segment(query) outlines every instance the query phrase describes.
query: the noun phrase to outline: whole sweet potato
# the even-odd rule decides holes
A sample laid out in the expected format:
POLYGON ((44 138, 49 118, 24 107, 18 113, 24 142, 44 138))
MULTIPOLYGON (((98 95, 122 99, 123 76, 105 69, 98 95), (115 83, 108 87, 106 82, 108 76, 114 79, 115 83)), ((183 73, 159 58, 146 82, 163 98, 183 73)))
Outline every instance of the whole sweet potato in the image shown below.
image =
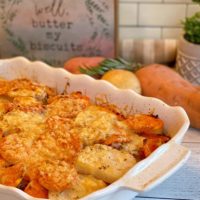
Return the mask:
POLYGON ((64 63, 64 68, 70 72, 73 73, 78 74, 82 73, 80 71, 80 67, 84 68, 87 67, 91 68, 96 66, 104 60, 106 59, 103 57, 98 56, 96 57, 75 57, 68 60, 64 63))
POLYGON ((174 106, 182 106, 185 110, 190 118, 191 126, 195 128, 200 128, 200 87, 192 85, 191 83, 181 77, 178 73, 166 66, 157 64, 151 64, 153 65, 146 66, 136 72, 136 76, 140 79, 143 95, 148 96, 159 98, 168 104, 174 106))

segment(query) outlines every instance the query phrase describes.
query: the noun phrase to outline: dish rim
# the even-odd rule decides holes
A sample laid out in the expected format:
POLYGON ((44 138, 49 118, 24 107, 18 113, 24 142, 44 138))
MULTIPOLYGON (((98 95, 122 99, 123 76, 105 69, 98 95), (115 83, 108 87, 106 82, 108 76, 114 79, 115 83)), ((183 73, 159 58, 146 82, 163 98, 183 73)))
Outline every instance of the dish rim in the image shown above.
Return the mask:
MULTIPOLYGON (((77 77, 85 79, 91 84, 92 83, 98 84, 100 83, 104 86, 102 87, 106 87, 110 90, 112 90, 119 93, 130 93, 137 98, 140 99, 150 100, 158 104, 162 104, 166 109, 172 109, 177 111, 181 115, 182 113, 182 115, 185 120, 184 122, 178 131, 172 139, 167 143, 161 146, 152 153, 151 155, 139 162, 133 167, 123 176, 118 180, 105 188, 92 193, 87 196, 83 198, 80 199, 83 200, 90 199, 103 195, 100 193, 110 193, 112 189, 113 191, 117 190, 122 187, 123 187, 123 182, 127 179, 127 175, 133 173, 137 174, 138 173, 146 167, 150 165, 153 160, 155 160, 158 155, 165 151, 171 144, 172 143, 180 144, 189 126, 189 120, 186 113, 182 107, 178 106, 170 106, 165 103, 161 100, 156 98, 151 97, 147 97, 140 95, 133 91, 129 89, 124 90, 120 89, 117 88, 110 83, 106 81, 102 80, 97 80, 87 75, 82 74, 78 75, 73 74, 61 68, 54 68, 45 63, 41 61, 31 61, 26 58, 19 56, 21 57, 17 57, 5 59, 0 59, 0 68, 2 64, 2 63, 11 62, 21 62, 25 64, 26 65, 38 65, 45 68, 45 70, 49 70, 53 75, 53 72, 57 72, 66 74, 68 76, 73 77, 77 77)), ((20 195, 20 197, 24 198, 26 200, 37 200, 40 198, 35 198, 16 188, 2 185, 0 185, 0 190, 4 189, 10 191, 15 192, 20 195)))

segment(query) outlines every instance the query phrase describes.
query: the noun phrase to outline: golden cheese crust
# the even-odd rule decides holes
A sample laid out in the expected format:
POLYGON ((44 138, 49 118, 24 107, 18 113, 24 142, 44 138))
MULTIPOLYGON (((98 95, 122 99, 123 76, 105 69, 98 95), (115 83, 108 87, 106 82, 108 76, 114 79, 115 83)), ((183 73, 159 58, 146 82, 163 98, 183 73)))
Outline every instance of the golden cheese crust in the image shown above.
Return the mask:
POLYGON ((108 109, 99 106, 95 106, 93 105, 88 107, 83 111, 78 114, 75 120, 76 127, 79 134, 81 140, 85 146, 90 145, 92 145, 96 143, 101 143, 112 144, 112 139, 119 142, 127 142, 129 139, 128 134, 129 136, 129 128, 127 124, 119 119, 117 115, 108 109))
POLYGON ((0 153, 1 155, 4 159, 12 164, 25 161, 28 156, 29 156, 31 147, 34 140, 36 138, 41 134, 42 134, 44 130, 43 117, 44 116, 39 113, 33 112, 25 112, 18 110, 14 110, 5 114, 0 122, 0 130, 2 134, 2 138, 0 141, 0 153))
POLYGON ((3 184, 16 187, 35 197, 48 198, 48 194, 57 200, 68 199, 78 199, 92 192, 102 188, 115 181, 125 174, 140 159, 148 155, 160 145, 168 141, 169 137, 163 135, 163 121, 156 117, 142 114, 138 115, 124 116, 111 105, 96 105, 90 101, 88 97, 77 91, 70 94, 59 94, 53 89, 41 84, 33 82, 27 79, 19 79, 8 81, 0 79, 0 184, 3 184))
POLYGON ((39 183, 47 189, 51 191, 57 191, 59 192, 72 187, 72 183, 76 180, 77 176, 77 172, 76 172, 75 168, 68 163, 64 161, 56 160, 58 161, 54 161, 50 160, 52 161, 44 161, 40 164, 38 169, 39 171, 39 175, 38 179, 39 183))
POLYGON ((82 111, 88 106, 89 106, 90 102, 88 97, 82 95, 82 94, 78 92, 70 95, 59 95, 54 97, 49 100, 49 104, 47 106, 47 114, 48 118, 50 116, 58 115, 62 117, 65 117, 72 118, 76 117, 78 113, 82 111))
POLYGON ((16 79, 11 81, 10 81, 7 93, 7 95, 11 97, 22 96, 30 96, 35 98, 39 100, 45 101, 47 97, 53 96, 57 95, 56 94, 55 90, 51 89, 52 88, 47 87, 44 85, 33 82, 27 79, 16 79))

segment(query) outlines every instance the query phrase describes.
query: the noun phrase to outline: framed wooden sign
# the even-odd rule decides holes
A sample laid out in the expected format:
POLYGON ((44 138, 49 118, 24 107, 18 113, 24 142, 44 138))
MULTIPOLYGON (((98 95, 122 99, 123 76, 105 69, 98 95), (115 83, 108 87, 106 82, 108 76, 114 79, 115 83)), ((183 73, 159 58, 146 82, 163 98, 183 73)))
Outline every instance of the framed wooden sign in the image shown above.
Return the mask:
POLYGON ((41 0, 0 0, 0 56, 1 58, 17 56, 24 56, 32 60, 41 60, 56 67, 61 67, 66 60, 75 56, 97 56, 114 57, 116 54, 117 37, 116 16, 117 0, 41 0))

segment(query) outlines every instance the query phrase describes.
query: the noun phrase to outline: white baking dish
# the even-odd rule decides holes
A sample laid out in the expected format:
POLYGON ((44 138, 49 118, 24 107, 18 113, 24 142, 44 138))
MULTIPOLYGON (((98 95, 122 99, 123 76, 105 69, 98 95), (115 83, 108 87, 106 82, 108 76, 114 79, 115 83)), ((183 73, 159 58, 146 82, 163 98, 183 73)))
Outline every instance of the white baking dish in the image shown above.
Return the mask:
MULTIPOLYGON (((51 87, 57 88, 60 93, 67 87, 68 92, 75 91, 81 91, 85 94, 91 97, 92 100, 103 99, 116 105, 126 112, 139 113, 152 113, 159 116, 165 123, 165 131, 173 138, 168 142, 160 147, 147 158, 138 163, 123 176, 123 177, 106 188, 93 193, 81 200, 95 200, 99 199, 104 200, 112 199, 119 200, 126 200, 131 199, 139 193, 142 193, 154 187, 163 181, 182 166, 189 156, 191 152, 180 144, 189 126, 189 120, 184 110, 179 107, 170 107, 158 99, 145 97, 137 94, 131 90, 120 90, 105 81, 99 81, 85 75, 74 75, 63 69, 53 68, 41 62, 32 62, 22 57, 17 57, 10 59, 0 60, 0 77, 5 79, 26 78, 43 83, 51 87)), ((0 199, 3 200, 37 200, 36 199, 15 188, 0 185, 0 199)))

